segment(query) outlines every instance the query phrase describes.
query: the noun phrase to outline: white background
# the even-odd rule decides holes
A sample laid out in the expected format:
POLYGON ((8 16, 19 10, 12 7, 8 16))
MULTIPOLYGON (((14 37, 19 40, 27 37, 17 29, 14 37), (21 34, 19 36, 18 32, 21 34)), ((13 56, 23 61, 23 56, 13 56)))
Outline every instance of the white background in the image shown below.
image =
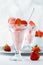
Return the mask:
MULTIPOLYGON (((27 19, 25 20, 29 19, 29 17, 33 9, 34 8, 35 8, 34 12, 30 20, 33 20, 36 24, 38 29, 42 30, 43 32, 43 0, 0 0, 0 45, 7 44, 5 43, 12 45, 12 40, 8 27, 8 18, 11 17, 19 17, 23 19, 27 19)), ((43 45, 42 43, 41 45, 43 45)))

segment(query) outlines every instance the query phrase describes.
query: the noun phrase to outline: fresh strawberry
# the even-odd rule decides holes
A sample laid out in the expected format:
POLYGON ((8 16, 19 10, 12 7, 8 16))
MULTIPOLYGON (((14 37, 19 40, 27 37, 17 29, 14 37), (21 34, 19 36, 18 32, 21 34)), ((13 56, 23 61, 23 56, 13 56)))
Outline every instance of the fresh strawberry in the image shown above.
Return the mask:
POLYGON ((39 60, 40 56, 39 54, 33 51, 30 55, 30 59, 33 60, 39 60))
POLYGON ((39 30, 35 32, 35 37, 42 37, 43 36, 43 32, 39 30))
POLYGON ((11 50, 10 46, 6 44, 3 48, 4 50, 5 51, 9 51, 7 52, 11 51, 11 50))
POLYGON ((41 33, 43 37, 43 32, 41 32, 41 33))
POLYGON ((31 49, 35 52, 39 52, 38 53, 40 52, 40 48, 36 45, 31 49))
POLYGON ((8 23, 14 26, 19 25, 17 26, 24 25, 26 26, 27 24, 28 23, 24 20, 19 19, 21 18, 14 19, 16 18, 9 18, 8 21, 8 23))
POLYGON ((35 37, 38 37, 38 34, 36 30, 35 35, 35 37))
POLYGON ((21 24, 21 19, 17 18, 15 22, 15 26, 16 25, 20 26, 21 24))
POLYGON ((27 26, 27 21, 23 20, 22 19, 21 24, 22 24, 26 26, 27 26))
POLYGON ((38 36, 41 37, 42 37, 42 33, 39 29, 38 31, 38 36))
POLYGON ((13 18, 9 18, 8 21, 8 23, 14 26, 15 20, 17 19, 13 18))
POLYGON ((36 26, 34 22, 32 21, 31 21, 28 23, 32 26, 36 26))

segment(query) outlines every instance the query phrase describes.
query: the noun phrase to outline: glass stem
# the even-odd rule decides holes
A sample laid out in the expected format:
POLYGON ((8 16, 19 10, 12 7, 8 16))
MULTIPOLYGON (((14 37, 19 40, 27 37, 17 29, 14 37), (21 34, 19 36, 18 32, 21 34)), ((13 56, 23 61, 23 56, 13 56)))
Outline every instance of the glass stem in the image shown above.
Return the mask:
POLYGON ((19 56, 20 58, 21 54, 20 51, 16 51, 15 54, 16 58, 17 57, 19 56))

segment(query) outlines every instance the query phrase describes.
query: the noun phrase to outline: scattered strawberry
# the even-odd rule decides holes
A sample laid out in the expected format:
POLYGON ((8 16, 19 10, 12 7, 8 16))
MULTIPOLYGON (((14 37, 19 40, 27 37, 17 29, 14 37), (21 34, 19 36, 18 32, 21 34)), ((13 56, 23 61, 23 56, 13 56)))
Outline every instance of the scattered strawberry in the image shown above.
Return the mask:
POLYGON ((42 31, 42 35, 43 37, 43 33, 42 31))
POLYGON ((43 32, 39 30, 35 32, 35 37, 42 37, 43 36, 43 32))
POLYGON ((9 51, 7 52, 11 51, 11 50, 10 46, 6 44, 3 48, 4 50, 5 51, 9 51))
POLYGON ((38 37, 38 34, 36 30, 35 35, 35 37, 38 37))
POLYGON ((42 34, 42 33, 39 29, 38 32, 38 36, 40 36, 41 38, 42 34))
POLYGON ((33 60, 39 60, 40 56, 39 54, 33 51, 30 56, 30 59, 33 60))
POLYGON ((30 59, 33 60, 39 60, 40 56, 39 52, 41 51, 39 47, 36 45, 32 48, 32 52, 33 51, 30 55, 30 59))
POLYGON ((36 45, 32 48, 32 51, 36 52, 40 52, 40 48, 36 45))

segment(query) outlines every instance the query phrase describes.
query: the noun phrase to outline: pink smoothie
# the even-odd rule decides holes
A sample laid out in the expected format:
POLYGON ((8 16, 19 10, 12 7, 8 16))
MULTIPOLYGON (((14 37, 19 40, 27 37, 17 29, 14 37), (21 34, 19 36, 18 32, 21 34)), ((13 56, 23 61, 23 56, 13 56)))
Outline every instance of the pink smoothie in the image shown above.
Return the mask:
POLYGON ((33 39, 33 37, 32 30, 30 33, 29 29, 26 37, 26 41, 27 39, 28 44, 32 44, 31 43, 33 39))
POLYGON ((28 44, 31 44, 33 40, 34 36, 34 27, 30 26, 29 25, 29 30, 27 31, 26 40, 28 44))
POLYGON ((13 38, 14 44, 15 49, 18 51, 21 49, 23 43, 24 37, 25 27, 21 27, 19 28, 15 28, 13 33, 12 31, 12 33, 13 37, 12 35, 13 38))

